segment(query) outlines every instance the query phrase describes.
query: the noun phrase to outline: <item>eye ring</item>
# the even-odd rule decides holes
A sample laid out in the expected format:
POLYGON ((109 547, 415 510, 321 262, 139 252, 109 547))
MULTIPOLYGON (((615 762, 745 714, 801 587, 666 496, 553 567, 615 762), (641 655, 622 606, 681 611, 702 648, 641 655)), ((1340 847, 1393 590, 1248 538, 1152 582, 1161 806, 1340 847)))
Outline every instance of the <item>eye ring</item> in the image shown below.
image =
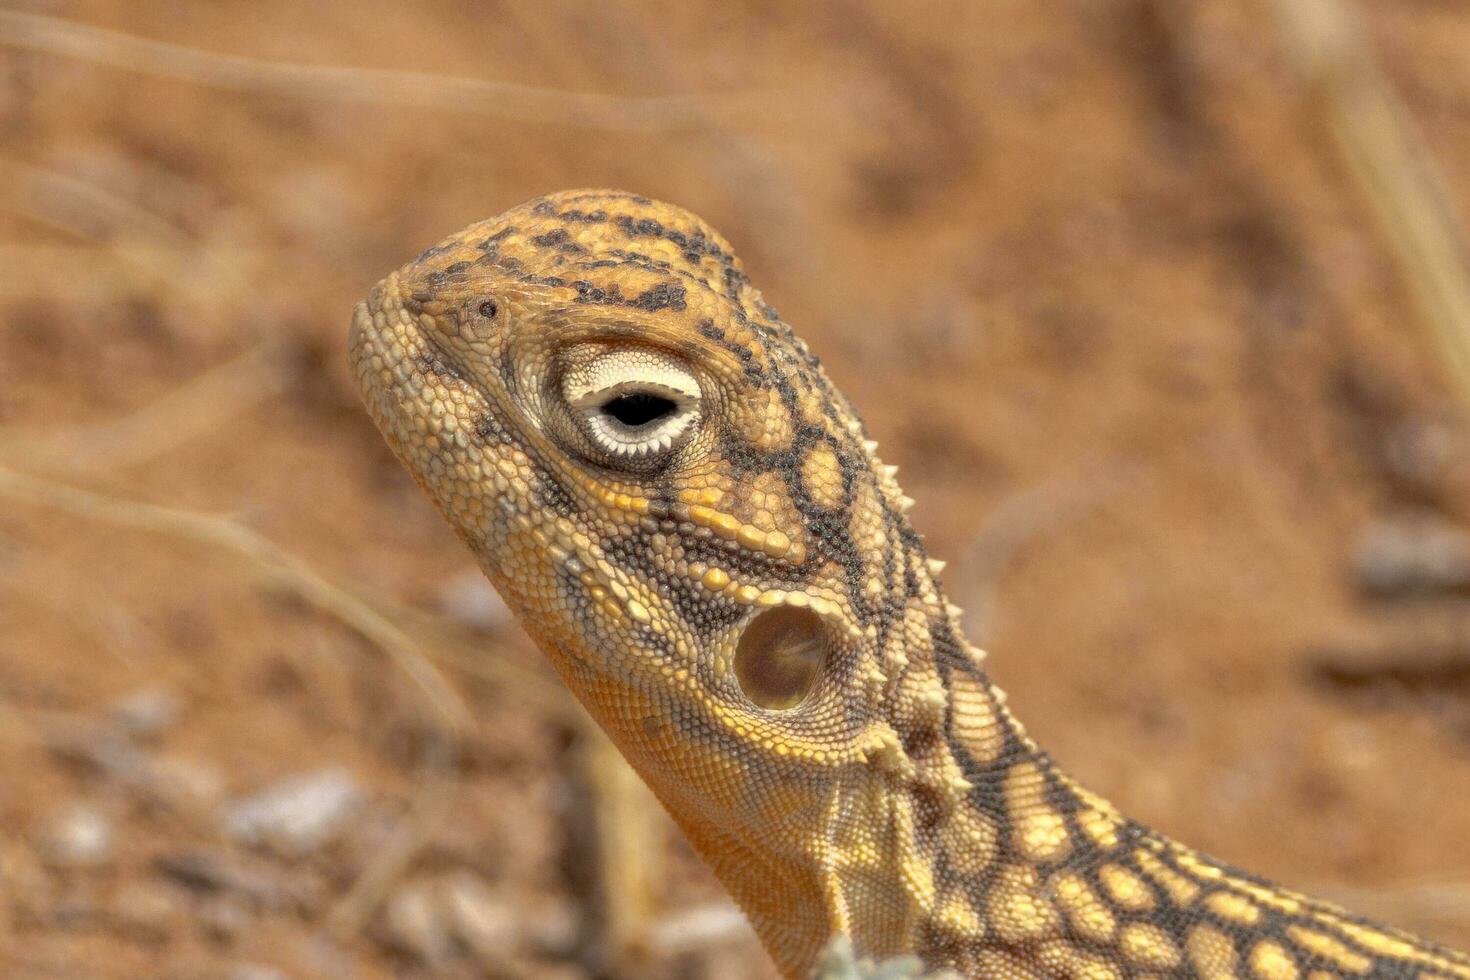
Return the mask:
POLYGON ((701 415, 701 386, 682 361, 664 352, 642 348, 623 348, 601 354, 574 367, 562 381, 562 396, 581 434, 597 457, 610 464, 643 466, 665 459, 691 436, 701 415))
POLYGON ((681 443, 698 417, 699 399, 677 389, 651 382, 627 381, 585 395, 571 403, 574 411, 580 416, 583 428, 600 451, 615 459, 629 461, 660 457, 681 443))
POLYGON ((493 319, 497 316, 499 308, 497 302, 493 299, 488 299, 480 303, 478 310, 479 314, 486 319, 493 319))

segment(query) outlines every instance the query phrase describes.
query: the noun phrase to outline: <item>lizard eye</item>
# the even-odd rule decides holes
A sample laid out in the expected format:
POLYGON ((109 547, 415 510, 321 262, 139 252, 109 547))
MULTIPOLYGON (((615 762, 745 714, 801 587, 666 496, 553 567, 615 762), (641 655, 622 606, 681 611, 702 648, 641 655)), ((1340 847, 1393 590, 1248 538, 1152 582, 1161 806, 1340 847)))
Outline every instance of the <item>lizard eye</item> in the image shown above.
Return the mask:
POLYGON ((700 414, 700 390, 697 380, 678 362, 668 355, 643 348, 609 352, 567 373, 563 385, 564 397, 589 438, 598 449, 615 458, 630 460, 647 458, 672 450, 692 429, 700 414))

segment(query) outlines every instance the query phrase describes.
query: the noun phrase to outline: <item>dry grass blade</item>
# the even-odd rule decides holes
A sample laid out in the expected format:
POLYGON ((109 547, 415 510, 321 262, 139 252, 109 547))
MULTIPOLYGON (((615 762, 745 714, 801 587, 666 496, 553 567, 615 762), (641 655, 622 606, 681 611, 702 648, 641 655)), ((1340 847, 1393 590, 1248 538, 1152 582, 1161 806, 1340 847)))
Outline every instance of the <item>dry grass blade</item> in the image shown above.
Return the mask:
MULTIPOLYGON (((164 219, 94 183, 66 174, 13 160, 0 160, 0 186, 12 200, 12 209, 44 224, 89 240, 109 242, 115 239, 119 229, 132 230, 137 238, 151 242, 161 251, 191 254, 198 248, 193 239, 164 219)), ((0 24, 7 14, 0 10, 0 24)))
POLYGON ((63 19, 11 10, 0 12, 0 44, 85 60, 118 68, 240 92, 290 97, 479 113, 536 122, 552 122, 579 128, 646 131, 700 128, 703 118, 699 99, 685 96, 642 98, 558 91, 518 84, 407 71, 330 67, 274 62, 237 55, 214 53, 63 19))
POLYGON ((662 874, 656 800, 605 734, 587 718, 580 729, 578 749, 578 778, 584 781, 592 804, 584 818, 592 820, 598 885, 598 936, 595 944, 604 962, 599 965, 612 977, 629 978, 647 975, 656 882, 662 874))
POLYGON ((1470 403, 1470 251, 1463 228, 1430 153, 1409 122, 1405 110, 1376 63, 1365 30, 1351 6, 1342 0, 1270 0, 1297 70, 1309 84, 1319 112, 1346 165, 1391 244, 1403 277, 1424 321, 1431 327, 1462 398, 1470 403))
POLYGON ((0 493, 20 502, 62 510, 81 517, 168 536, 221 549, 250 564, 273 581, 360 634, 380 650, 413 682, 443 726, 438 737, 430 740, 423 761, 426 785, 415 797, 413 812, 390 842, 361 873, 332 915, 335 926, 347 931, 358 929, 375 908, 389 882, 399 874, 448 812, 455 789, 453 775, 457 740, 470 730, 470 712, 448 682, 402 630, 346 590, 330 582, 299 559, 255 531, 227 519, 114 497, 0 467, 0 493))
POLYGON ((29 299, 52 298, 65 294, 72 303, 119 302, 142 291, 142 284, 132 277, 106 252, 94 246, 25 244, 0 244, 0 269, 6 270, 0 278, 0 298, 29 299), (78 277, 74 270, 79 267, 87 267, 90 271, 87 277, 78 277))
POLYGON ((387 596, 359 591, 359 595, 372 607, 383 612, 390 620, 423 639, 434 652, 436 661, 450 666, 463 675, 483 680, 498 689, 512 691, 517 701, 534 705, 538 714, 571 727, 589 726, 591 722, 577 704, 566 687, 552 675, 544 660, 538 659, 535 664, 522 663, 511 657, 488 654, 482 633, 466 628, 451 618, 402 604, 387 596))
POLYGON ((749 922, 739 908, 730 902, 716 901, 687 907, 670 913, 650 926, 648 944, 660 959, 668 960, 698 950, 738 940, 756 941, 749 922))
MULTIPOLYGON (((227 256, 199 241, 160 216, 98 184, 64 173, 12 160, 0 159, 0 196, 7 211, 80 239, 103 245, 123 263, 147 277, 147 281, 133 284, 136 292, 145 292, 152 286, 165 285, 176 292, 199 300, 202 308, 222 306, 221 298, 235 296, 256 256, 235 249, 227 256)), ((59 292, 68 293, 77 287, 62 279, 59 292)), ((3 33, 4 12, 0 11, 0 37, 3 33)))
POLYGON ((966 607, 966 625, 979 644, 988 643, 993 630, 999 591, 1006 570, 1028 544, 1070 521, 1079 519, 1103 504, 1138 476, 1134 468, 1114 460, 1088 461, 1040 484, 1022 488, 999 502, 987 515, 958 559, 951 581, 955 594, 963 596, 966 607))
POLYGON ((1444 881, 1411 883, 1374 889, 1324 888, 1319 890, 1332 900, 1381 920, 1405 924, 1410 928, 1426 933, 1433 931, 1446 932, 1451 928, 1462 928, 1470 919, 1470 883, 1444 881))
POLYGON ((43 432, 35 433, 0 426, 0 452, 12 457, 22 456, 33 465, 107 468, 141 463, 163 454, 198 435, 222 426, 226 421, 280 395, 291 381, 285 357, 277 345, 267 342, 206 371, 128 415, 102 422, 58 431, 49 425, 43 432))

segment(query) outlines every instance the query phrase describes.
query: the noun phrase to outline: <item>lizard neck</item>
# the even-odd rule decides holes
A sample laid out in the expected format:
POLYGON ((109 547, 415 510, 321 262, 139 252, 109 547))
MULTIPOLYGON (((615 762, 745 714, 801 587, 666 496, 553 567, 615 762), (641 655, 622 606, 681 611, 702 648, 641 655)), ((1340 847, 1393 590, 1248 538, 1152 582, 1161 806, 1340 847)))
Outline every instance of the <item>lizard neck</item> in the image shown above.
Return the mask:
POLYGON ((554 655, 571 689, 577 691, 747 914, 779 967, 789 976, 805 976, 835 933, 849 935, 860 955, 880 957, 919 951, 928 965, 965 969, 976 955, 1034 941, 1060 922, 1059 911, 1045 894, 1057 882, 1046 870, 1071 860, 1100 865, 1104 851, 1120 846, 1130 827, 1109 804, 1075 785, 1029 737, 983 669, 984 653, 967 643, 958 627, 959 610, 947 602, 920 552, 910 577, 920 582, 892 628, 869 640, 855 659, 864 663, 860 751, 837 764, 760 757, 740 738, 695 745, 645 721, 661 712, 656 692, 645 695, 554 655))
MULTIPOLYGON (((965 976, 1122 978, 1147 975, 1250 976, 1263 980, 1318 980, 1356 975, 1470 977, 1470 958, 1349 916, 1335 908, 1247 876, 1123 817, 1111 804, 1077 784, 1031 740, 983 669, 983 654, 965 642, 954 621, 957 611, 941 601, 924 604, 936 617, 922 633, 935 641, 907 645, 868 727, 870 749, 862 760, 836 767, 763 769, 735 748, 714 752, 699 770, 719 772, 743 794, 711 805, 709 790, 678 779, 676 764, 645 739, 627 737, 632 724, 610 724, 622 747, 744 910, 783 974, 806 977, 834 933, 850 936, 859 955, 881 958, 916 952, 929 970, 952 969, 965 976)), ((627 705, 628 723, 653 706, 627 705)))

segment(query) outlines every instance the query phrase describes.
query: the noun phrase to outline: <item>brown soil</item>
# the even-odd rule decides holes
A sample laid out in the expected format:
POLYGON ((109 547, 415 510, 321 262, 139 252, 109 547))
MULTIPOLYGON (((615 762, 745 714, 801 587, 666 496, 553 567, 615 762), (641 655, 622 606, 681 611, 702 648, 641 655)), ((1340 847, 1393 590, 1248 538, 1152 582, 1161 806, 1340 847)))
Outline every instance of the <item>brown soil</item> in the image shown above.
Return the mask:
MULTIPOLYGON (((526 640, 493 620, 470 640, 405 610, 439 611, 470 563, 359 411, 342 362, 347 311, 375 279, 448 231, 560 186, 617 185, 687 205, 728 234, 768 297, 823 356, 920 502, 915 514, 1019 714, 1064 763, 1135 816, 1230 861, 1462 947, 1470 946, 1470 645, 1463 589, 1403 600, 1366 597, 1354 561, 1365 536, 1402 511, 1470 521, 1470 433, 1385 244, 1288 66, 1264 5, 1246 0, 790 4, 390 3, 385 0, 195 4, 95 1, 23 8, 207 52, 305 64, 421 72, 649 101, 587 115, 513 94, 458 92, 395 105, 392 84, 326 98, 306 79, 171 78, 0 43, 0 445, 4 463, 132 499, 237 519, 408 625, 473 707, 475 730, 459 743, 451 814, 383 893, 400 918, 334 931, 329 916, 425 792, 420 761, 438 726, 394 662, 287 586, 221 548, 6 498, 0 509, 0 966, 14 976, 321 976, 465 973, 581 978, 593 956, 572 928, 600 907, 584 839, 590 819, 570 721, 526 640), (337 839, 293 858, 230 842, 217 810, 288 776, 333 765, 351 773, 366 801, 337 839), (462 937, 431 956, 414 947, 412 888, 471 874, 507 936, 477 961, 462 937), (72 804, 93 808, 116 835, 107 854, 71 858, 47 842, 72 804), (119 700, 162 691, 178 714, 112 757, 119 700), (191 859, 269 882, 268 895, 186 874, 191 859)), ((1384 64, 1466 216, 1470 185, 1470 12, 1437 0, 1363 3, 1384 64)), ((722 894, 662 821, 650 923, 722 894)), ((769 968, 740 933, 638 968, 646 976, 763 977, 769 968)))

